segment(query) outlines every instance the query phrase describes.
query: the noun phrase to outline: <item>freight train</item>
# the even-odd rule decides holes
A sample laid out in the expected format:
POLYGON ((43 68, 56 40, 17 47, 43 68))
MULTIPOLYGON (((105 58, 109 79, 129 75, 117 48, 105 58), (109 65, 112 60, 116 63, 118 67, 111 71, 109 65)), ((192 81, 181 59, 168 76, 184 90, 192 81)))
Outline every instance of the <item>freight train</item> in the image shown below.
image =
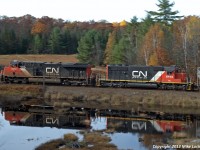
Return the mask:
POLYGON ((103 69, 99 69, 89 64, 77 63, 58 63, 40 62, 26 61, 22 61, 12 60, 9 66, 5 66, 1 71, 1 81, 7 83, 11 83, 15 82, 20 83, 28 83, 33 80, 40 82, 45 82, 50 80, 51 82, 56 81, 61 84, 66 85, 85 85, 105 87, 134 87, 168 89, 174 89, 195 90, 199 88, 194 83, 190 82, 187 76, 187 74, 176 66, 149 66, 127 65, 108 65, 103 69))

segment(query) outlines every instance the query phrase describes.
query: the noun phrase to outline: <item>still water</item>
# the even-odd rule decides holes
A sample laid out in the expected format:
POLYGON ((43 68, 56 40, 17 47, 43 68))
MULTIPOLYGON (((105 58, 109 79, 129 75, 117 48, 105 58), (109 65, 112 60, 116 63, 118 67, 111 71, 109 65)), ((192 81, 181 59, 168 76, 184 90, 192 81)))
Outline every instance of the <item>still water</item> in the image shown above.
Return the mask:
POLYGON ((155 112, 139 112, 116 110, 102 110, 70 107, 64 113, 56 112, 53 107, 33 106, 24 109, 0 108, 1 112, 0 119, 0 150, 12 150, 16 149, 25 150, 34 150, 38 146, 43 143, 53 139, 62 138, 64 134, 69 133, 76 134, 81 141, 84 138, 80 131, 87 130, 100 130, 111 138, 111 143, 115 144, 118 149, 127 149, 142 150, 153 149, 153 145, 173 144, 173 140, 172 136, 176 133, 183 133, 184 137, 198 139, 199 131, 199 116, 195 114, 167 114, 155 112), (105 131, 113 131, 111 132, 103 132, 105 131))

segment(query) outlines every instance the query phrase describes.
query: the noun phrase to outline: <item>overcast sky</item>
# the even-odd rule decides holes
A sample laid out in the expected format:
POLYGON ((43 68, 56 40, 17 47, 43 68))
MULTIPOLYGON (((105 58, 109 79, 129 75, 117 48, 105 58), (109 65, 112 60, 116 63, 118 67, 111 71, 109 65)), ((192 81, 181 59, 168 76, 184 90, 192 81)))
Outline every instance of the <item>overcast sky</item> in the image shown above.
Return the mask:
MULTIPOLYGON (((35 17, 39 18, 43 16, 48 16, 56 19, 61 18, 64 20, 75 21, 88 21, 93 20, 97 21, 102 20, 106 20, 110 22, 119 22, 123 20, 129 21, 133 16, 137 16, 139 18, 145 18, 146 14, 145 10, 151 11, 149 10, 157 11, 158 9, 157 5, 159 0, 0 0, 0 16, 4 15, 10 17, 16 16, 17 17, 29 14, 35 17)), ((178 10, 180 15, 188 16, 189 15, 195 15, 200 16, 200 0, 174 0, 175 4, 172 10, 178 10)))

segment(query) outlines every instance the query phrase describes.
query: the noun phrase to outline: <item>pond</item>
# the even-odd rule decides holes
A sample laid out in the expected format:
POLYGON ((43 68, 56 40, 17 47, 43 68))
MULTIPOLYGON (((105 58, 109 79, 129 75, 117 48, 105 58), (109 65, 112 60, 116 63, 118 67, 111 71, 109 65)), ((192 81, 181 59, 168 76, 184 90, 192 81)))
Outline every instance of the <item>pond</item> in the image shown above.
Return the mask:
MULTIPOLYGON (((173 149, 175 139, 177 138, 198 139, 200 131, 199 116, 196 114, 179 114, 175 113, 171 114, 162 112, 138 112, 127 110, 100 109, 72 107, 66 108, 64 112, 58 112, 55 108, 48 106, 32 106, 16 108, 6 107, 2 106, 0 109, 1 110, 0 121, 0 150, 7 150, 19 149, 24 150, 33 150, 41 144, 54 139, 62 138, 65 133, 72 133, 78 136, 80 141, 84 138, 80 131, 100 131, 111 138, 111 142, 117 146, 117 149, 138 149, 143 150, 157 148, 156 146, 161 146, 166 145, 170 146, 169 148, 173 149)), ((188 146, 183 143, 182 146, 188 146)))

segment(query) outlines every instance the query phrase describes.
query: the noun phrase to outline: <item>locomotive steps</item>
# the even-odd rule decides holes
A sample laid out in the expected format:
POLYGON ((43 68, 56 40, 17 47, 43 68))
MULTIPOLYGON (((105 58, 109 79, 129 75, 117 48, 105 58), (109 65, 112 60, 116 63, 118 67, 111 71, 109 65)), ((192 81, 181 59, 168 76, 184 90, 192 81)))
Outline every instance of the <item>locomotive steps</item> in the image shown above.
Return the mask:
POLYGON ((173 91, 175 90, 152 90, 136 89, 106 88, 85 87, 65 86, 46 86, 44 93, 43 94, 43 89, 41 85, 28 85, 0 84, 0 104, 5 103, 14 103, 19 104, 20 103, 33 105, 36 104, 42 105, 43 104, 51 105, 62 108, 70 106, 74 106, 95 107, 95 108, 102 107, 110 108, 112 107, 125 108, 129 109, 130 108, 135 108, 136 106, 147 105, 152 107, 163 106, 182 108, 200 108, 200 92, 173 91))

